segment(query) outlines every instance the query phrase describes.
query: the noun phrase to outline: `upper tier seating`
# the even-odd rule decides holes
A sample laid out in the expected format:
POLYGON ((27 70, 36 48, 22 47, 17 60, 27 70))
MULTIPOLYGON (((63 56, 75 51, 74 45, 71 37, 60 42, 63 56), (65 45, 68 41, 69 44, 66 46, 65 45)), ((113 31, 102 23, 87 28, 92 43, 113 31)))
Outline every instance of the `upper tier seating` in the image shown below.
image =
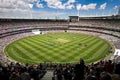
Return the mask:
POLYGON ((73 25, 76 26, 82 26, 95 27, 100 27, 105 28, 114 29, 112 28, 119 29, 120 31, 120 20, 116 20, 112 19, 114 20, 110 19, 112 20, 104 19, 82 19, 80 20, 78 21, 80 22, 72 22, 68 25, 73 26, 73 25))
POLYGON ((57 21, 53 20, 23 20, 25 19, 21 20, 17 19, 19 20, 10 20, 6 21, 8 20, 3 21, 5 20, 2 21, 1 19, 0 24, 0 35, 2 33, 9 32, 17 30, 21 30, 35 28, 53 28, 58 27, 63 28, 61 27, 66 28, 68 26, 68 22, 65 20, 55 20, 57 21))

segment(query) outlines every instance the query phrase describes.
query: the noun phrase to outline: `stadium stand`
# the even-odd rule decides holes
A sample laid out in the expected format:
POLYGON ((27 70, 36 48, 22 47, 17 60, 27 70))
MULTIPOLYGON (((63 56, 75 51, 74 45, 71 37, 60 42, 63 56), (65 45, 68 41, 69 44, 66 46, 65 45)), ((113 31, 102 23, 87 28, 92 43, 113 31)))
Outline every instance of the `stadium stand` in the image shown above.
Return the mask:
POLYGON ((27 65, 22 65, 18 63, 11 62, 10 64, 5 66, 1 65, 0 66, 0 79, 5 80, 32 80, 30 79, 35 80, 39 80, 43 77, 46 72, 46 65, 45 64, 41 64, 36 66, 30 65, 32 66, 25 64, 27 65))
POLYGON ((71 21, 70 25, 73 26, 85 26, 92 27, 101 28, 105 28, 112 29, 113 28, 120 29, 119 24, 120 26, 120 20, 116 20, 112 19, 114 20, 102 19, 82 19, 80 20, 79 21, 79 22, 72 23, 71 21))
POLYGON ((52 29, 50 28, 58 29, 56 28, 60 29, 63 28, 61 29, 65 29, 68 27, 68 23, 67 20, 36 20, 22 19, 24 20, 20 19, 0 19, 0 31, 1 29, 0 33, 0 37, 9 36, 9 35, 22 33, 29 32, 33 29, 42 29, 40 30, 45 29, 52 29))
MULTIPOLYGON (((120 20, 110 19, 82 19, 78 21, 80 22, 69 22, 69 24, 67 20, 40 20, 22 19, 0 19, 0 79, 5 80, 12 80, 16 79, 18 80, 22 80, 22 78, 27 77, 27 80, 31 80, 29 79, 35 80, 39 80, 44 76, 47 71, 45 70, 54 70, 53 75, 50 80, 53 78, 53 80, 71 80, 74 78, 75 74, 75 69, 76 63, 74 64, 58 64, 50 63, 46 64, 46 63, 38 65, 27 65, 18 63, 9 59, 8 58, 4 53, 4 48, 10 43, 24 37, 36 35, 32 33, 32 30, 38 29, 46 33, 55 32, 64 32, 66 29, 68 33, 69 32, 81 33, 95 35, 93 36, 98 36, 102 38, 111 42, 115 47, 115 48, 120 49, 120 20)), ((96 63, 89 64, 85 64, 85 68, 84 79, 87 80, 119 80, 120 78, 120 60, 118 56, 117 61, 106 60, 100 61, 96 63), (107 78, 108 79, 103 79, 103 78, 107 78)))
MULTIPOLYGON (((88 64, 82 64, 84 63, 80 61, 80 65, 79 63, 74 65, 70 64, 61 65, 63 64, 56 65, 55 69, 54 70, 54 76, 55 80, 119 80, 120 77, 119 74, 118 66, 120 69, 119 65, 120 67, 120 65, 118 62, 117 64, 113 62, 110 60, 106 61, 100 61, 96 63, 88 64), (77 74, 83 74, 83 77, 84 79, 75 78, 76 74, 76 67, 77 69, 77 74), (80 71, 79 73, 79 69, 81 71, 80 69, 85 70, 81 73, 80 71), (86 67, 82 68, 84 67, 81 68, 81 66, 85 65, 84 66, 86 67)), ((79 76, 80 78, 80 75, 79 76)))

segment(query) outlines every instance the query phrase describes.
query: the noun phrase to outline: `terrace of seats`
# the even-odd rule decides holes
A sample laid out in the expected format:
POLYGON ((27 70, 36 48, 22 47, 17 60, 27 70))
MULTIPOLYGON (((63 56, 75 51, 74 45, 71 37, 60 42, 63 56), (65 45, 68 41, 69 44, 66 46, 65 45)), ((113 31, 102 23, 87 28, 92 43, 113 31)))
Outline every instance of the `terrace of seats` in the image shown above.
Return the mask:
POLYGON ((113 29, 120 30, 120 19, 80 19, 79 22, 75 22, 73 21, 69 24, 70 28, 72 26, 77 26, 75 27, 80 26, 93 28, 100 28, 109 29, 113 29))
POLYGON ((76 30, 87 31, 96 32, 112 35, 120 38, 120 19, 80 19, 79 22, 77 22, 71 21, 69 24, 69 29, 72 30, 76 30))
POLYGON ((18 30, 30 29, 35 28, 59 28, 57 27, 62 28, 60 27, 65 28, 68 26, 68 24, 67 20, 31 20, 27 19, 29 20, 25 19, 21 20, 22 19, 10 19, 6 20, 8 19, 3 20, 5 19, 0 19, 0 34, 8 32, 10 32, 18 30))

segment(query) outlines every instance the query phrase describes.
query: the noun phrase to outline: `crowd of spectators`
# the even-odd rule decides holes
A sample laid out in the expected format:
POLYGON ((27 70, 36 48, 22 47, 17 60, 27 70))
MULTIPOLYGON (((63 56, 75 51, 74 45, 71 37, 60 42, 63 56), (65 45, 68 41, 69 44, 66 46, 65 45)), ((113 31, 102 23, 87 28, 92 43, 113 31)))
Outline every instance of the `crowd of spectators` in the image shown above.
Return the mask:
POLYGON ((108 60, 105 61, 101 60, 100 62, 89 64, 85 64, 83 59, 80 59, 80 63, 76 64, 60 64, 55 67, 53 75, 53 80, 120 80, 120 62, 116 63, 112 62, 114 61, 108 60))
POLYGON ((68 24, 71 26, 83 26, 96 27, 108 28, 112 29, 116 28, 114 29, 120 29, 120 20, 115 20, 101 19, 97 19, 99 20, 93 19, 82 19, 80 20, 78 21, 80 22, 72 22, 68 24))
POLYGON ((63 27, 67 28, 69 26, 82 26, 84 27, 85 26, 98 28, 97 27, 107 28, 114 29, 118 29, 119 31, 120 27, 120 20, 110 20, 102 19, 104 20, 99 20, 91 19, 93 20, 87 19, 83 19, 85 20, 81 20, 78 22, 69 22, 68 24, 67 20, 65 21, 52 21, 48 20, 46 21, 42 20, 44 21, 38 20, 33 21, 31 20, 24 20, 26 21, 22 20, 16 20, 18 21, 13 20, 12 22, 12 20, 8 21, 10 20, 6 21, 0 21, 0 34, 2 33, 14 31, 19 30, 21 30, 35 28, 48 28, 59 27, 63 27))
POLYGON ((33 65, 27 65, 29 64, 24 65, 17 63, 11 62, 10 64, 6 65, 4 65, 0 64, 0 80, 39 80, 44 76, 46 72, 46 68, 47 68, 45 64, 33 65))
POLYGON ((1 21, 0 24, 0 35, 2 33, 14 31, 19 30, 29 29, 34 28, 47 28, 60 27, 66 27, 64 28, 68 27, 68 22, 66 21, 41 21, 37 20, 35 21, 31 21, 27 20, 27 21, 22 20, 24 21, 18 20, 16 21, 1 21))
POLYGON ((0 39, 0 62, 5 65, 10 62, 10 61, 6 55, 4 54, 4 50, 6 46, 12 42, 16 41, 16 40, 29 36, 33 36, 34 34, 33 35, 30 31, 30 33, 26 33, 13 35, 5 37, 0 39))
POLYGON ((5 80, 39 80, 44 76, 48 69, 53 70, 53 77, 50 78, 53 80, 120 80, 120 62, 115 63, 114 61, 110 60, 102 60, 98 62, 89 64, 86 64, 83 59, 82 60, 81 58, 79 63, 72 64, 72 63, 61 64, 53 63, 41 63, 37 65, 20 64, 20 63, 11 62, 8 64, 4 65, 0 63, 0 79, 5 80))
POLYGON ((117 49, 120 49, 120 40, 115 41, 113 42, 117 49))
POLYGON ((74 64, 70 63, 63 64, 55 63, 41 63, 37 65, 19 64, 21 63, 10 62, 9 64, 5 65, 4 65, 0 63, 0 79, 5 80, 40 80, 45 74, 49 69, 53 71, 53 77, 50 78, 53 80, 120 80, 120 62, 115 63, 114 61, 110 60, 102 60, 98 62, 89 64, 86 64, 83 59, 80 59, 80 62, 74 64))

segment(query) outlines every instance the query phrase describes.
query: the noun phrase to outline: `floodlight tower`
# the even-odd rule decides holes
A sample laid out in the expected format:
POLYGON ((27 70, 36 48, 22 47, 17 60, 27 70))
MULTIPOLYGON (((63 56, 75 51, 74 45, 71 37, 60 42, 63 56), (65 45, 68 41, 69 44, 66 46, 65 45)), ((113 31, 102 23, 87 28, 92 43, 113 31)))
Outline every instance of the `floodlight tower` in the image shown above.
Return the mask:
POLYGON ((118 11, 118 15, 120 15, 120 7, 119 5, 118 11))
POLYGON ((29 4, 30 12, 30 16, 32 20, 32 10, 33 4, 29 4))
POLYGON ((78 11, 78 23, 79 21, 79 16, 80 8, 78 11))
POLYGON ((76 6, 78 13, 78 23, 79 21, 79 15, 81 7, 81 4, 79 4, 76 6))

